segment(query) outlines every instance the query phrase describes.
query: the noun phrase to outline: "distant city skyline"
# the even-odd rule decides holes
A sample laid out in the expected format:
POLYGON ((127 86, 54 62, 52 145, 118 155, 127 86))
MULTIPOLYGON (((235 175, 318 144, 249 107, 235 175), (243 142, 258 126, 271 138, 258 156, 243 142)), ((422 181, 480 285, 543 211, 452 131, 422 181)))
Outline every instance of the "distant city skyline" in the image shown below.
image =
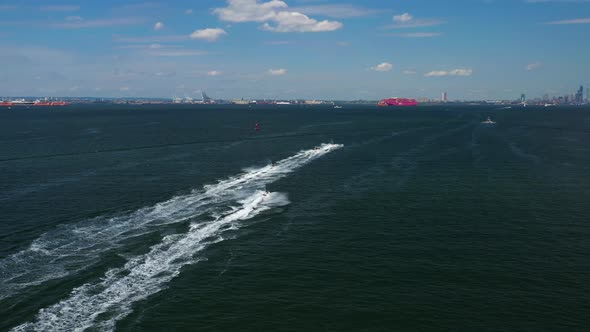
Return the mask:
POLYGON ((213 98, 373 100, 396 96, 400 97, 441 99, 441 93, 448 93, 448 100, 520 99, 522 94, 530 97, 573 95, 580 99, 588 96, 578 88, 590 86, 590 45, 584 40, 590 31, 590 1, 530 0, 459 0, 451 3, 432 0, 355 0, 345 1, 309 0, 182 0, 172 2, 142 1, 0 0, 0 96, 143 97, 167 98, 193 96, 204 90, 213 98))

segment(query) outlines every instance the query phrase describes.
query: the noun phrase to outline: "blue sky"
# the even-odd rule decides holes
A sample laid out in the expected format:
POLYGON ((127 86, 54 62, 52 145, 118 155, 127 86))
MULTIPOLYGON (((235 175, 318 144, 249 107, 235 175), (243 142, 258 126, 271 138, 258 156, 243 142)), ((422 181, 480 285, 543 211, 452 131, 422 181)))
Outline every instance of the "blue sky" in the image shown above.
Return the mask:
POLYGON ((377 99, 390 96, 419 97, 437 97, 446 90, 450 98, 475 99, 518 98, 522 92, 532 96, 572 93, 581 84, 590 84, 590 0, 362 0, 190 0, 136 2, 115 0, 87 1, 19 0, 0 0, 0 96, 48 96, 155 97, 190 96, 203 89, 213 98, 262 98, 377 99))

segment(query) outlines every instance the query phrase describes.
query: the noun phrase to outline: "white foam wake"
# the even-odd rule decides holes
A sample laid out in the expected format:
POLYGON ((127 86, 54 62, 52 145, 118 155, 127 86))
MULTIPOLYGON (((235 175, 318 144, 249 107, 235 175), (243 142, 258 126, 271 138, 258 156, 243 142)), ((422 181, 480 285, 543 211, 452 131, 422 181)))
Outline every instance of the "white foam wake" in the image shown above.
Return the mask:
MULTIPOLYGON (((29 248, 4 259, 0 260, 0 289, 3 289, 0 299, 14 296, 27 287, 39 285, 47 281, 64 277, 85 269, 97 262, 106 251, 119 249, 126 240, 138 235, 150 232, 155 228, 167 224, 186 222, 204 215, 211 215, 224 210, 233 203, 251 196, 268 184, 274 182, 313 160, 342 147, 336 144, 323 144, 313 149, 302 151, 275 164, 247 170, 243 173, 218 182, 217 184, 207 185, 201 190, 195 190, 191 194, 175 197, 169 200, 131 213, 109 218, 97 218, 66 226, 45 234, 33 242, 29 248)), ((176 236, 166 237, 164 242, 169 241, 176 236)))
POLYGON ((274 182, 313 160, 343 146, 335 144, 323 144, 313 149, 305 150, 272 165, 249 169, 243 173, 218 182, 217 184, 205 185, 203 189, 194 191, 187 195, 178 196, 150 207, 143 208, 134 212, 109 218, 100 217, 61 227, 56 230, 44 234, 32 243, 29 248, 14 254, 0 261, 0 295, 0 300, 17 295, 23 289, 56 279, 63 278, 83 270, 96 263, 106 251, 115 250, 124 245, 125 241, 136 236, 152 232, 159 226, 175 223, 186 222, 201 215, 210 213, 235 201, 251 195, 254 191, 263 189, 265 185, 274 182))
POLYGON ((209 245, 223 240, 221 234, 225 231, 238 228, 241 221, 255 217, 262 212, 274 207, 287 205, 289 202, 285 194, 258 192, 242 201, 240 206, 210 222, 192 223, 187 234, 166 236, 161 243, 152 247, 149 253, 130 259, 124 267, 110 270, 100 282, 81 286, 73 291, 70 297, 39 312, 35 322, 24 324, 15 328, 14 331, 82 331, 91 327, 101 330, 114 330, 116 321, 124 317, 132 311, 131 304, 158 292, 172 279, 180 273, 182 267, 195 262, 194 255, 209 245), (105 312, 107 317, 99 319, 105 312))

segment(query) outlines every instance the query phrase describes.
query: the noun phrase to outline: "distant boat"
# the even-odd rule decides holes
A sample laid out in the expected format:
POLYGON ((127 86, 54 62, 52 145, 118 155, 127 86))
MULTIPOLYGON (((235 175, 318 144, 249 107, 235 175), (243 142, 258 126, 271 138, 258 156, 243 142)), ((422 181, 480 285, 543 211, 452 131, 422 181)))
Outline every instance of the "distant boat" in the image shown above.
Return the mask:
POLYGON ((12 106, 20 106, 33 105, 33 103, 32 101, 28 101, 24 99, 15 99, 17 100, 13 100, 9 102, 13 104, 12 106))
POLYGON ((543 107, 551 107, 555 106, 555 104, 551 104, 547 103, 543 105, 545 106, 543 107))
POLYGON ((490 124, 488 125, 496 124, 496 122, 492 121, 490 117, 487 117, 486 121, 480 122, 483 124, 490 124))
POLYGON ((56 101, 40 100, 30 101, 23 99, 16 99, 18 100, 4 101, 0 101, 0 106, 10 107, 13 106, 66 106, 69 104, 68 103, 64 101, 56 101))
POLYGON ((37 100, 32 104, 35 106, 67 106, 68 104, 67 102, 63 101, 55 101, 41 100, 37 100))
POLYGON ((414 99, 402 98, 387 98, 382 100, 376 105, 379 106, 384 107, 391 106, 395 107, 414 106, 418 106, 418 102, 414 99))
POLYGON ((341 109, 344 107, 337 105, 333 107, 335 108, 333 109, 341 109))

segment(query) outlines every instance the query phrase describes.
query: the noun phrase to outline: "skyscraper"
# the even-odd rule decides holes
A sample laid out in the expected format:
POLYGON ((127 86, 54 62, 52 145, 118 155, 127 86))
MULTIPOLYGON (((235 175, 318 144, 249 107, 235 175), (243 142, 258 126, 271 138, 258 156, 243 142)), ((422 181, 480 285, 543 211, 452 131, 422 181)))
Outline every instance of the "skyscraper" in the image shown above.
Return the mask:
POLYGON ((575 103, 580 104, 582 104, 584 101, 584 97, 583 90, 584 90, 583 86, 580 86, 580 87, 576 94, 575 95, 575 103))
POLYGON ((526 101, 526 96, 525 94, 521 94, 520 101, 521 103, 525 103, 526 101))
POLYGON ((447 92, 443 92, 441 97, 441 101, 443 102, 447 102, 448 100, 448 96, 447 92))

